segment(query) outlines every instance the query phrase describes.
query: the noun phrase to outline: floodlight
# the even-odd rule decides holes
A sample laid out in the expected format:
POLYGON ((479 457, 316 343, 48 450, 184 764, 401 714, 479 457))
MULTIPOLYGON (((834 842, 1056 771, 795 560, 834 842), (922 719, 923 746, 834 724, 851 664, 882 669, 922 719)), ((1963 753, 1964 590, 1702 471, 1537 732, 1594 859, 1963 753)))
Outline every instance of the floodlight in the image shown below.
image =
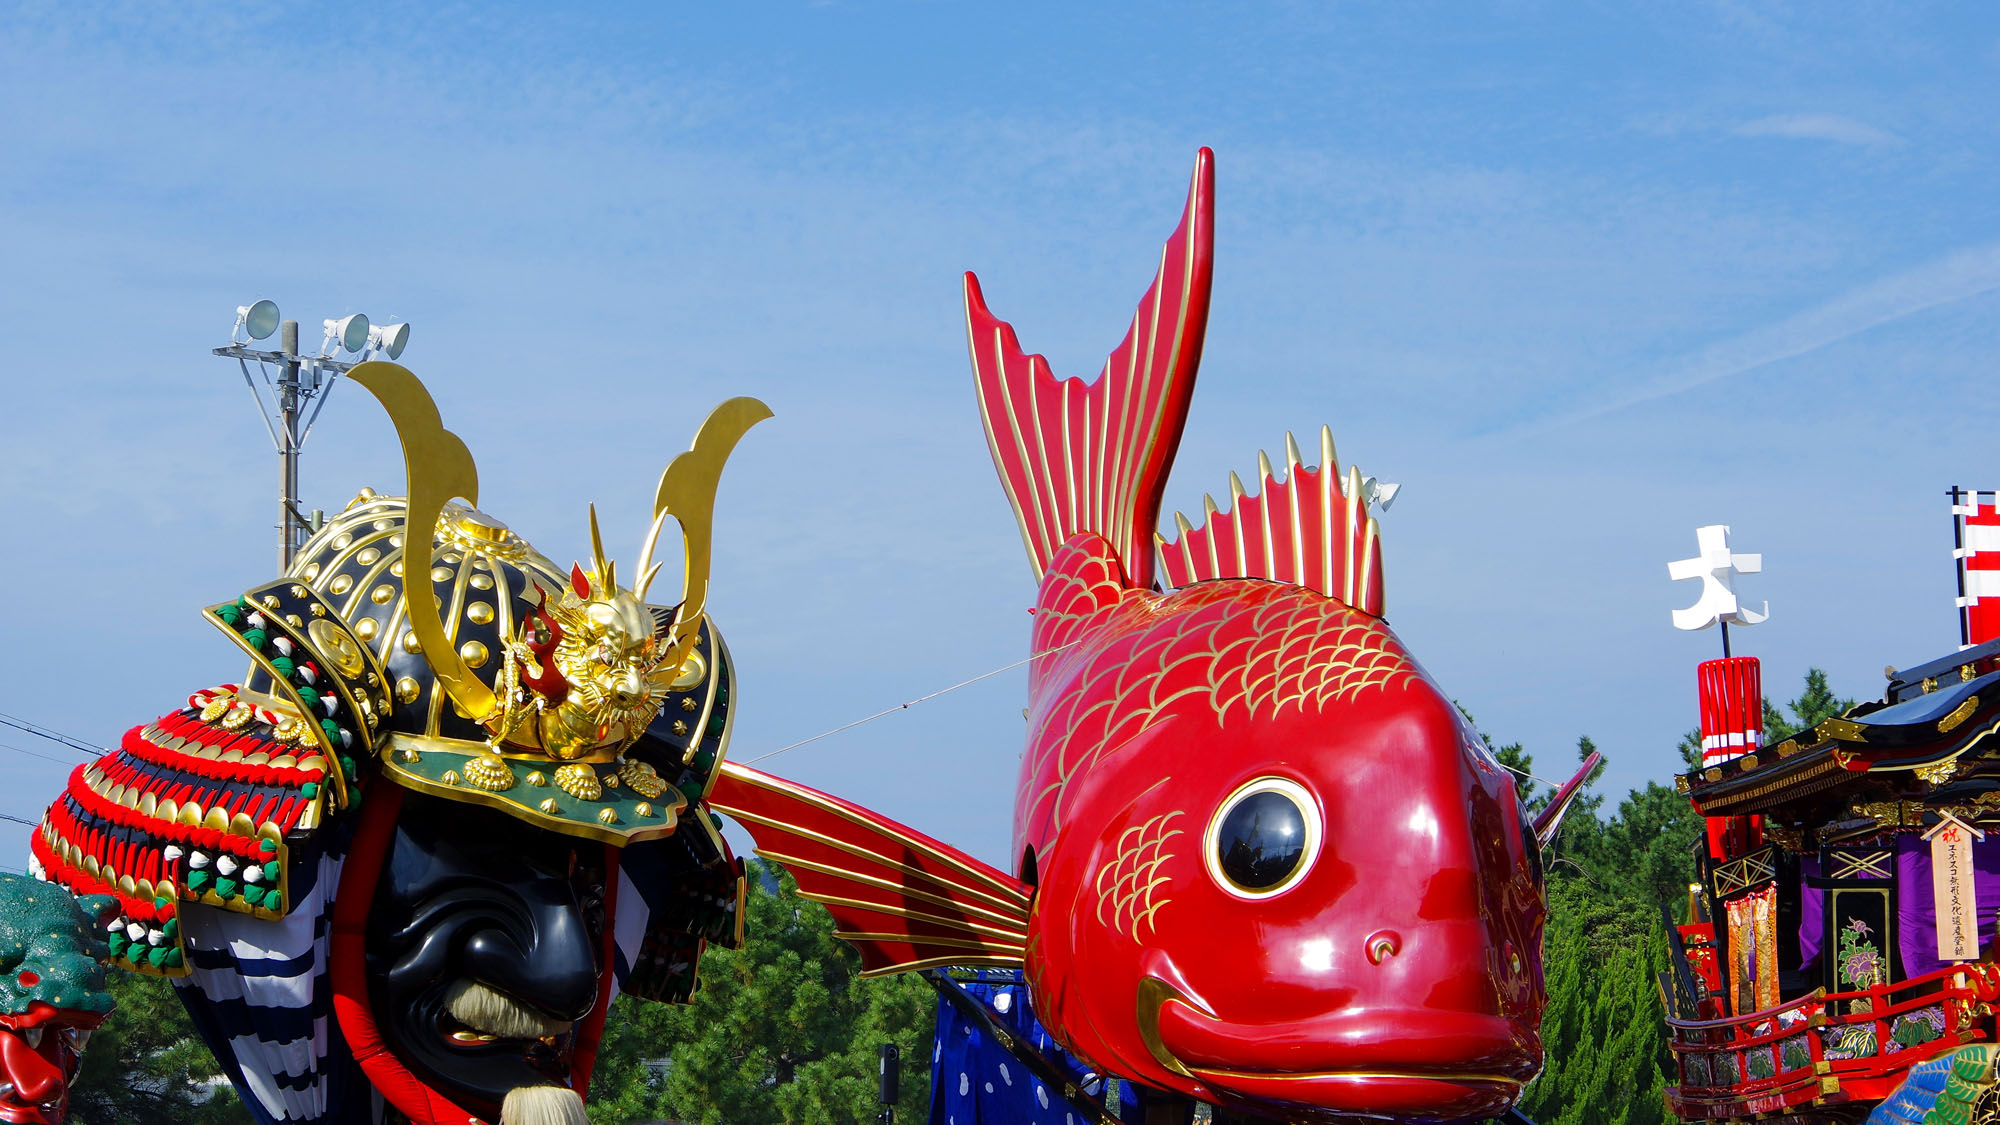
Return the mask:
POLYGON ((370 349, 385 354, 391 360, 398 359, 407 345, 410 327, 407 323, 396 323, 371 327, 367 335, 367 342, 370 349))
POLYGON ((369 322, 365 315, 357 313, 340 318, 324 320, 325 340, 322 350, 328 350, 331 344, 337 341, 346 352, 359 352, 367 342, 369 334, 369 322))
POLYGON ((1376 508, 1385 513, 1389 509, 1401 487, 1400 483, 1383 482, 1372 476, 1367 476, 1362 483, 1362 492, 1364 504, 1376 508))
POLYGON ((261 299, 252 304, 237 307, 236 328, 247 332, 249 338, 259 340, 268 338, 275 332, 279 324, 279 310, 274 301, 261 299))

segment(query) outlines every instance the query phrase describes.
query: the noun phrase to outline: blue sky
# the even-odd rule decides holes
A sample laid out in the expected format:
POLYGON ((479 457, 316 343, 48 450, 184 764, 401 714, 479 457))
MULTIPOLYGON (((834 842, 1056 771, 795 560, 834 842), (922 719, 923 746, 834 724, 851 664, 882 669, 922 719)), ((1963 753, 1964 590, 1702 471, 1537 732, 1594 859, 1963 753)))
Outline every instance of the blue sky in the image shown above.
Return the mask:
MULTIPOLYGON (((977 269, 993 306, 1064 374, 1088 374, 1117 339, 1173 222, 1196 146, 1218 151, 1218 270, 1206 362, 1167 505, 1189 509, 1291 431, 1331 424, 1344 457, 1406 488, 1383 524, 1391 621, 1430 671, 1501 741, 1522 740, 1554 776, 1586 732, 1612 757, 1612 793, 1669 774, 1715 634, 1676 634, 1667 613, 1695 597, 1665 577, 1701 523, 1725 522, 1767 568, 1743 585, 1773 616, 1737 641, 1785 696, 1815 663, 1848 695, 1879 694, 1883 664, 1912 665, 1956 644, 1945 487, 2000 487, 1992 441, 2000 363, 2000 15, 1986 9, 1876 5, 1007 5, 881 4, 318 7, 0 5, 0 302, 12 337, 0 361, 0 576, 13 596, 0 653, 0 709, 102 743, 241 668, 196 611, 271 575, 273 455, 235 369, 213 356, 237 304, 268 295, 304 323, 355 310, 415 324, 406 356, 480 460, 484 504, 560 560, 586 551, 585 501, 596 501, 617 554, 635 553, 657 471, 721 397, 755 393, 778 413, 742 444, 722 488, 712 604, 745 679, 734 755, 744 760, 1025 656, 1029 573, 982 444, 964 356, 957 271, 977 269)), ((1004 863, 1025 681, 1017 670, 765 762, 1004 863)), ((380 411, 350 386, 336 390, 304 457, 307 504, 336 509, 361 485, 395 489, 401 466, 380 411)), ((62 783, 57 763, 0 749, 0 813, 33 819, 62 783)), ((21 865, 27 829, 0 823, 0 865, 21 865)), ((0 743, 61 758, 60 748, 1 731, 0 743)))

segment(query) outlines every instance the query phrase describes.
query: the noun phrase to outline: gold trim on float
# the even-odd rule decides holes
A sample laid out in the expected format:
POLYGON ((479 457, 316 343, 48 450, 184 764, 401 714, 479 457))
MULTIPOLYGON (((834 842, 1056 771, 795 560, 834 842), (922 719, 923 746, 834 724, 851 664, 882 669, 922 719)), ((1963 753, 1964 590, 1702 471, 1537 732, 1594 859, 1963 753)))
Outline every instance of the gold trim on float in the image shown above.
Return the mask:
MULTIPOLYGON (((1025 938, 1026 919, 1014 919, 990 910, 911 888, 879 877, 846 871, 759 847, 756 852, 760 856, 788 866, 796 867, 900 895, 918 899, 953 909, 977 913, 1009 927, 1009 934, 1017 924, 1018 932, 1025 938)), ((948 924, 974 926, 980 923, 955 921, 948 924)))
MULTIPOLYGON (((507 761, 534 763, 545 768, 569 763, 550 758, 546 753, 521 751, 503 743, 497 745, 482 741, 447 738, 441 736, 391 732, 382 750, 412 749, 420 753, 439 753, 466 756, 493 754, 507 761)), ((621 755, 598 753, 572 760, 579 764, 606 765, 618 762, 621 755)))
MULTIPOLYGON (((278 675, 268 658, 250 644, 244 636, 219 618, 211 608, 202 610, 202 616, 233 642, 282 693, 275 700, 294 716, 304 716, 303 725, 327 763, 322 781, 330 784, 338 808, 345 809, 351 804, 345 778, 338 763, 342 750, 319 724, 293 685, 278 675)), ((368 732, 356 714, 354 725, 365 740, 368 732)), ((367 746, 356 747, 352 755, 358 759, 371 751, 367 746)), ((258 612, 268 615, 272 612, 259 606, 258 612)))
MULTIPOLYGON (((880 832, 917 849, 985 884, 1009 898, 1018 897, 1024 908, 1032 901, 1019 887, 997 880, 992 872, 975 867, 950 855, 937 851, 938 842, 919 839, 900 826, 878 819, 868 819, 835 805, 826 795, 776 776, 733 763, 721 765, 720 771, 753 788, 775 790, 843 820, 880 832)), ((733 816, 737 814, 731 806, 711 800, 711 806, 733 816)), ((789 826, 779 824, 778 827, 793 831, 789 826)))
POLYGON ((1277 1073, 1194 1068, 1196 1076, 1226 1079, 1241 1079, 1267 1081, 1308 1081, 1332 1078, 1379 1079, 1413 1079, 1446 1082, 1476 1082, 1500 1084, 1518 1088, 1524 1085, 1523 1080, 1500 1074, 1469 1072, 1434 1072, 1391 1070, 1346 1070, 1292 1073, 1277 1073))
POLYGON ((908 962, 903 962, 878 968, 864 970, 858 975, 864 979, 932 968, 963 966, 985 966, 1007 968, 1023 965, 1025 961, 1019 957, 995 955, 973 955, 966 956, 930 958, 908 962))
MULTIPOLYGON (((477 508, 479 488, 475 463, 463 440, 444 427, 433 397, 406 367, 383 361, 369 361, 349 369, 348 377, 369 391, 384 408, 399 436, 406 467, 407 499, 405 558, 412 556, 407 548, 433 536, 445 504, 456 497, 477 508)), ((499 707, 492 689, 475 677, 449 641, 436 606, 425 596, 407 597, 410 576, 405 574, 405 605, 424 658, 436 680, 473 721, 482 725, 499 707)))
POLYGON ((1167 1002, 1179 1002, 1207 1016, 1193 1000, 1167 981, 1149 975, 1140 980, 1136 996, 1136 1024, 1141 1041, 1153 1059, 1168 1072, 1191 1079, 1197 1077, 1172 1052, 1165 1044, 1159 1029, 1159 1016, 1167 1002))
POLYGON ((642 553, 635 579, 634 596, 643 600, 650 578, 651 548, 665 517, 672 516, 682 530, 684 575, 682 599, 671 627, 670 651, 663 663, 683 661, 699 633, 708 590, 713 530, 713 512, 721 472, 732 450, 752 426, 773 416, 770 408, 756 398, 734 397, 718 405, 703 422, 688 450, 676 455, 663 471, 655 493, 653 530, 642 553))
POLYGON ((638 828, 628 833, 609 831, 595 822, 577 822, 542 813, 533 806, 519 804, 495 793, 480 789, 454 786, 412 774, 395 767, 395 762, 384 758, 385 773, 394 784, 429 795, 460 802, 482 805, 505 813, 518 820, 564 835, 581 837, 620 847, 634 843, 666 837, 675 831, 678 815, 666 817, 664 824, 638 828))
POLYGON ((1937 730, 1942 734, 1950 732, 1975 713, 1979 705, 1979 696, 1975 694, 1966 698, 1951 712, 1937 722, 1937 730))
POLYGON ((940 887, 976 895, 1001 907, 1011 916, 1016 914, 1025 922, 1030 912, 1027 899, 1006 899, 978 889, 953 884, 935 875, 882 856, 861 846, 847 843, 815 831, 788 824, 767 817, 716 805, 719 809, 740 820, 765 825, 920 878, 940 887))
POLYGON ((827 906, 838 906, 929 923, 948 930, 954 929, 1001 938, 1011 942, 1027 940, 1025 930, 1010 931, 930 914, 920 911, 811 892, 802 888, 800 894, 804 897, 827 906))
POLYGON ((1025 943, 988 943, 976 939, 906 934, 843 931, 836 929, 833 933, 834 937, 850 942, 892 943, 967 948, 1002 953, 1018 953, 1025 955, 1025 943))

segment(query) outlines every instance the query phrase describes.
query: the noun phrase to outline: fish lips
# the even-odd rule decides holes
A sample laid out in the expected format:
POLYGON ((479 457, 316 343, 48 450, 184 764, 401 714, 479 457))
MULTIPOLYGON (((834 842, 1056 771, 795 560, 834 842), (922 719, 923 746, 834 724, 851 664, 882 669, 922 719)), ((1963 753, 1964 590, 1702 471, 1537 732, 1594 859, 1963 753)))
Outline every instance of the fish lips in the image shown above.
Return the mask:
POLYGON ((1147 978, 1141 989, 1141 1019, 1151 1051, 1162 1065, 1203 1085, 1225 1099, 1283 1106, 1289 1111, 1317 1110, 1329 1118, 1353 1115, 1455 1118, 1497 1116, 1513 1103, 1541 1065, 1538 1036, 1524 1024, 1497 1015, 1417 1009, 1341 1012, 1285 1024, 1236 1024, 1214 1017, 1199 1003, 1158 978, 1147 978))

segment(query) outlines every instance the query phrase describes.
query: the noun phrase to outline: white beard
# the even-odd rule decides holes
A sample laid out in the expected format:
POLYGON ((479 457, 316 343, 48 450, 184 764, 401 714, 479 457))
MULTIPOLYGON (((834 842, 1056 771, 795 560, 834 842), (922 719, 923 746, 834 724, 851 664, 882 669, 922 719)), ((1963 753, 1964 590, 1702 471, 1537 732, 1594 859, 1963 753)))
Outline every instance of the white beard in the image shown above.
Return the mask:
POLYGON ((508 1092, 503 1103, 500 1125, 590 1125, 581 1096, 567 1087, 549 1086, 517 1087, 508 1092))

